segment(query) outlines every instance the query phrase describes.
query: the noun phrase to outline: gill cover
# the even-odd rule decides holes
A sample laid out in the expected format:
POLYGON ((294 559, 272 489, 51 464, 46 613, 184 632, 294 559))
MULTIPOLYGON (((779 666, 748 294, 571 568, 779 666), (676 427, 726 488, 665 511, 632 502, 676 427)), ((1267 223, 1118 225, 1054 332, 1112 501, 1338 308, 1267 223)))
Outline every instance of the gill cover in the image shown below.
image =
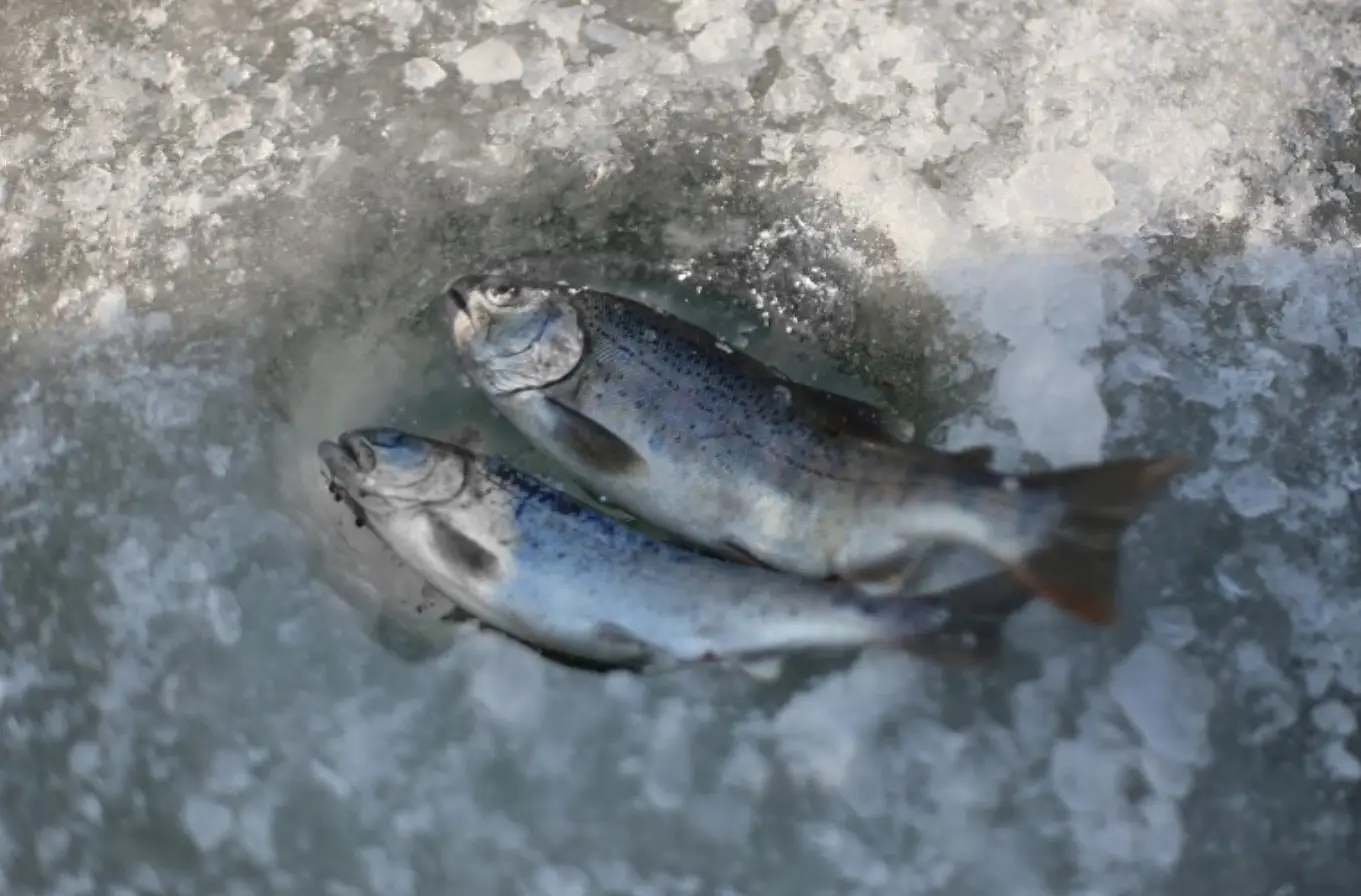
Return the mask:
POLYGON ((493 392, 504 394, 552 385, 570 375, 580 361, 585 350, 585 336, 579 323, 576 309, 567 298, 551 290, 539 288, 520 288, 513 301, 508 302, 501 296, 494 297, 481 290, 472 291, 468 308, 464 313, 476 331, 468 341, 466 351, 484 385, 493 392))

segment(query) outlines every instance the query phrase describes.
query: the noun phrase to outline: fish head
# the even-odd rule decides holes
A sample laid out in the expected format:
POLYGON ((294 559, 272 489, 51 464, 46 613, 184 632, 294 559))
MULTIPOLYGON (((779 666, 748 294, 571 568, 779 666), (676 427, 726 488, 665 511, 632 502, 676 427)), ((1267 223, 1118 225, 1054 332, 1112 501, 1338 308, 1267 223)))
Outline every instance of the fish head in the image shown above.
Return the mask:
POLYGON ((334 441, 322 441, 318 447, 318 455, 327 469, 333 490, 337 489, 361 512, 389 512, 452 501, 463 492, 473 474, 471 451, 461 446, 434 440, 393 428, 384 427, 350 430, 343 433, 334 441))
POLYGON ((447 289, 446 300, 454 341, 470 374, 480 387, 495 395, 547 387, 564 379, 576 369, 585 351, 586 340, 570 290, 563 286, 525 283, 499 276, 479 275, 458 278, 447 289))

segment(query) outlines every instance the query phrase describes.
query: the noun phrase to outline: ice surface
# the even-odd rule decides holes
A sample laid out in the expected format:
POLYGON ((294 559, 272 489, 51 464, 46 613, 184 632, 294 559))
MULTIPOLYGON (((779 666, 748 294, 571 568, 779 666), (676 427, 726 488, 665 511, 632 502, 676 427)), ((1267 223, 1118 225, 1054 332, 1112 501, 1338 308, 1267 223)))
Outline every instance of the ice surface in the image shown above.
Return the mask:
MULTIPOLYGON (((1256 1, 992 5, 716 0, 597 5, 551 0, 271 2, 125 6, 9 0, 0 91, 0 728, 5 732, 0 887, 6 894, 493 892, 751 896, 758 893, 1152 894, 1350 892, 1357 877, 1361 599, 1355 538, 1360 502, 1357 112, 1361 33, 1346 4, 1256 1), (492 635, 407 627, 421 584, 328 499, 313 453, 317 439, 380 420, 444 432, 477 421, 513 453, 524 446, 459 384, 442 318, 427 305, 452 274, 520 253, 577 258, 571 271, 683 294, 706 314, 734 294, 751 314, 728 333, 734 345, 773 348, 767 327, 803 334, 897 390, 892 397, 924 437, 996 445, 1002 464, 1065 464, 1130 452, 1191 451, 1199 465, 1127 540, 1117 629, 1094 633, 1039 605, 1016 620, 997 670, 950 674, 891 651, 789 669, 774 683, 709 671, 648 681, 567 673, 492 635)), ((780 363, 811 377, 792 339, 780 363)))

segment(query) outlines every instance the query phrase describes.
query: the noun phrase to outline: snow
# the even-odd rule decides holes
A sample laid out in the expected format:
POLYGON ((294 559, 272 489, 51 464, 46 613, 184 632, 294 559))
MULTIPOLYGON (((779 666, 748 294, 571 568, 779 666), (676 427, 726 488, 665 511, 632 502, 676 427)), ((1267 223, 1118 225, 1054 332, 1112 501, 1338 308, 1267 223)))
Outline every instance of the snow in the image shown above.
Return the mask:
POLYGON ((1360 778, 1361 594, 1357 590, 1359 262, 1355 115, 1361 30, 1344 5, 1307 0, 1071 4, 1045 0, 1012 9, 923 3, 685 0, 616 5, 550 0, 321 0, 88 8, 10 0, 13 37, 0 66, 0 616, 0 730, 5 731, 0 886, 6 893, 303 892, 751 893, 1064 893, 1341 892, 1360 875, 1350 799, 1360 778), (1189 450, 1198 464, 1126 539, 1118 627, 1092 631, 1039 604, 1016 619, 997 669, 948 673, 887 650, 829 663, 794 663, 774 682, 713 669, 652 679, 567 672, 489 634, 409 632, 382 609, 416 602, 420 584, 325 494, 314 444, 346 427, 385 421, 443 432, 476 422, 512 452, 524 447, 461 383, 432 299, 453 274, 497 259, 546 251, 576 277, 598 277, 712 319, 730 345, 772 352, 791 373, 832 382, 833 364, 807 358, 801 336, 893 391, 917 433, 961 447, 988 442, 1015 471, 1129 454, 1189 450))

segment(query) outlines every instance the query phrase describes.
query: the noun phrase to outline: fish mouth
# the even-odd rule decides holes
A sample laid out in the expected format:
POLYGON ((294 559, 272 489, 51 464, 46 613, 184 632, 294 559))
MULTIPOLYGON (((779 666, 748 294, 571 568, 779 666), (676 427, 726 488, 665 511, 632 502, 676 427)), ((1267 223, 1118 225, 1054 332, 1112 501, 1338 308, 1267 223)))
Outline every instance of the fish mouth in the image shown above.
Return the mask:
POLYGON ((352 432, 347 432, 340 435, 336 441, 324 441, 319 444, 317 449, 319 457, 325 465, 333 480, 338 481, 343 485, 358 476, 370 472, 375 468, 377 461, 376 452, 364 437, 352 432))
POLYGON ((343 434, 335 441, 322 441, 317 447, 318 455, 326 468, 328 490, 337 502, 344 502, 355 516, 355 525, 364 526, 368 516, 355 496, 359 488, 358 477, 372 470, 376 465, 376 454, 373 448, 362 436, 348 432, 343 434))
POLYGON ((446 305, 451 316, 469 312, 469 305, 468 294, 487 280, 486 275, 466 275, 453 280, 446 289, 446 305))

